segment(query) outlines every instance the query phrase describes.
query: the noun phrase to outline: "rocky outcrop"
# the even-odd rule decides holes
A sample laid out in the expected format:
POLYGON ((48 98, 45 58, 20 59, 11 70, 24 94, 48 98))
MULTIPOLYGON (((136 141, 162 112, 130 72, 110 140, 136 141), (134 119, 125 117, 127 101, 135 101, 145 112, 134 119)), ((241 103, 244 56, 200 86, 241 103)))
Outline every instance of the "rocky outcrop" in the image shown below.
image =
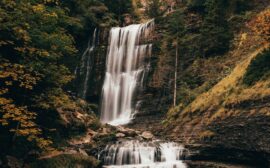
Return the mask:
POLYGON ((66 107, 57 108, 57 112, 59 116, 59 123, 67 129, 69 130, 67 131, 73 131, 90 128, 91 127, 99 127, 100 124, 99 123, 98 119, 94 113, 94 112, 89 104, 85 101, 81 99, 79 99, 76 101, 77 102, 70 105, 64 106, 66 107))

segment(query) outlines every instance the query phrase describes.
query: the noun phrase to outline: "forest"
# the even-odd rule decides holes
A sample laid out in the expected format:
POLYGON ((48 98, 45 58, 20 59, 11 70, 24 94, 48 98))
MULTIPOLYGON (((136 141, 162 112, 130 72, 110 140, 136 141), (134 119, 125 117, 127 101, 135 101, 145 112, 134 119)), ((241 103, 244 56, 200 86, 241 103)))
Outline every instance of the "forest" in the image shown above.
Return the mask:
POLYGON ((0 167, 7 168, 96 168, 100 167, 109 168, 140 168, 144 166, 151 168, 190 168, 196 167, 209 168, 257 168, 270 167, 270 47, 270 1, 264 0, 89 0, 0 0, 0 167))

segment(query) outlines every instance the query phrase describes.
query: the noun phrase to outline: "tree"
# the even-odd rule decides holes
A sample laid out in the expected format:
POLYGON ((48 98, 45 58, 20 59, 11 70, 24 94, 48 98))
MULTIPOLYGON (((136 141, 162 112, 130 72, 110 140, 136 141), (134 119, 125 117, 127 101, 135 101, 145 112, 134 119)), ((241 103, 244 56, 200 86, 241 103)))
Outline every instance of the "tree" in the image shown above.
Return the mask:
MULTIPOLYGON (((30 73, 23 65, 17 64, 12 64, 6 60, 1 60, 0 69, 1 69, 0 74, 0 81, 2 84, 0 87, 0 124, 8 129, 13 135, 12 142, 13 144, 17 136, 26 137, 28 141, 33 142, 42 149, 47 148, 52 142, 49 140, 41 137, 42 131, 35 122, 37 114, 28 110, 27 106, 24 104, 24 100, 14 102, 15 97, 13 96, 14 92, 11 91, 16 89, 16 92, 25 93, 29 93, 33 88, 40 78, 37 76, 30 73)), ((21 98, 25 100, 25 97, 21 98)))
POLYGON ((169 20, 168 21, 168 27, 170 31, 169 35, 172 39, 173 37, 173 46, 175 49, 174 69, 174 78, 173 97, 173 106, 176 106, 177 96, 177 89, 178 77, 179 65, 179 61, 181 61, 179 58, 179 45, 181 42, 181 36, 182 38, 184 31, 185 33, 184 22, 184 16, 181 10, 177 10, 171 15, 169 20))
MULTIPOLYGON (((40 126, 41 124, 37 120, 43 111, 42 104, 49 101, 45 99, 43 102, 38 102, 38 98, 45 94, 50 90, 58 89, 63 90, 67 83, 73 78, 69 70, 64 63, 65 59, 76 54, 77 50, 74 45, 74 38, 68 33, 67 29, 72 26, 77 26, 80 24, 76 18, 68 16, 66 10, 59 7, 60 3, 56 0, 45 1, 37 0, 30 1, 26 0, 19 1, 13 0, 8 1, 0 1, 0 84, 0 121, 1 123, 0 130, 8 130, 10 132, 4 136, 13 137, 10 143, 15 144, 17 137, 33 142, 35 142, 36 146, 42 149, 47 148, 51 141, 43 135, 43 130, 40 126)), ((61 95, 55 92, 53 97, 62 97, 64 93, 61 95)))
POLYGON ((151 18, 155 18, 163 15, 163 14, 166 10, 163 9, 162 11, 161 7, 165 4, 164 1, 158 0, 149 0, 148 2, 147 0, 146 10, 146 14, 151 18))
POLYGON ((226 18, 225 10, 226 2, 225 0, 207 0, 204 5, 205 7, 205 14, 203 19, 203 23, 201 29, 201 37, 202 51, 203 53, 206 57, 225 53, 229 48, 230 43, 231 35, 228 24, 226 18))
POLYGON ((204 8, 204 6, 205 0, 188 0, 187 3, 188 8, 191 10, 196 11, 203 12, 204 8))

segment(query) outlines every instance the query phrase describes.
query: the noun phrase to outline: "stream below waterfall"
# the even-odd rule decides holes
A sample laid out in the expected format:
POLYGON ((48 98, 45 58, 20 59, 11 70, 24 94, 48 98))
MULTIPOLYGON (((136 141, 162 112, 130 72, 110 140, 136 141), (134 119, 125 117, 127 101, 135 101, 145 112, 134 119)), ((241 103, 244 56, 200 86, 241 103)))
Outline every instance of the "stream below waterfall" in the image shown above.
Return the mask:
POLYGON ((103 156, 104 168, 185 168, 186 166, 181 160, 183 156, 184 148, 180 145, 176 143, 168 142, 160 142, 156 141, 148 142, 141 142, 134 140, 129 141, 119 142, 112 145, 108 145, 103 152, 103 156))

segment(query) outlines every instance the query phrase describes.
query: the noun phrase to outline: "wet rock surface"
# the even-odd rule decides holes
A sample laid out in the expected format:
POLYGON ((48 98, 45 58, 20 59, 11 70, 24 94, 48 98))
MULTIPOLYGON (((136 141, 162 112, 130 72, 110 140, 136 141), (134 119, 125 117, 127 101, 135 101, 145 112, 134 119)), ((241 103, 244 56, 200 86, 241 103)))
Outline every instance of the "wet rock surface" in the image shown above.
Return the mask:
POLYGON ((148 140, 149 140, 153 139, 154 135, 150 132, 148 131, 144 131, 141 136, 145 139, 148 140))
POLYGON ((189 168, 256 168, 254 167, 245 165, 235 164, 231 164, 227 163, 229 164, 217 162, 197 161, 186 161, 185 163, 187 164, 189 168))

